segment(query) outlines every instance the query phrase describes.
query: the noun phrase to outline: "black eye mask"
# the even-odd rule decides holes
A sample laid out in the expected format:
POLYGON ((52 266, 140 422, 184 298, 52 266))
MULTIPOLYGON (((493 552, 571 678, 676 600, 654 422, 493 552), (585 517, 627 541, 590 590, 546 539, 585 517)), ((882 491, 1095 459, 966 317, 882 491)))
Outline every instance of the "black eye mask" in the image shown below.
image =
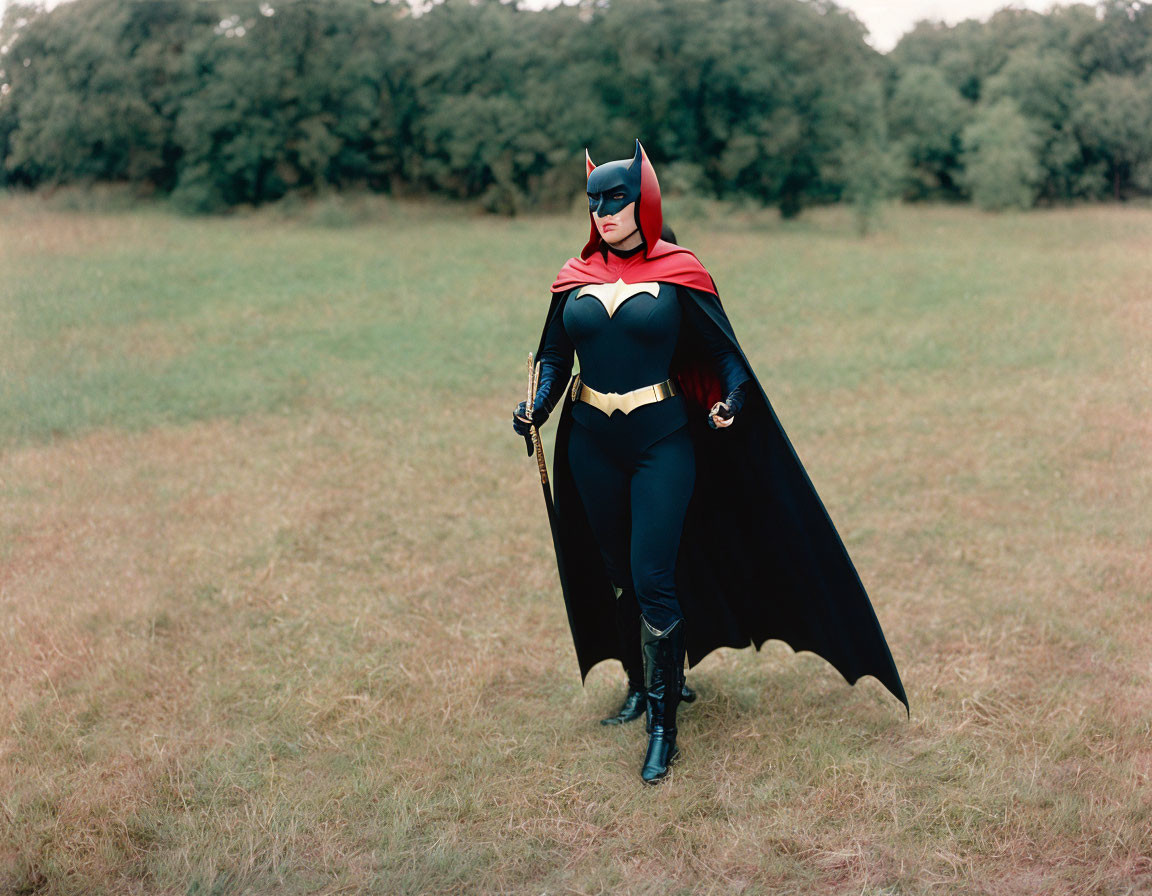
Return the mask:
POLYGON ((641 157, 638 143, 636 156, 631 160, 619 160, 605 163, 594 168, 588 177, 587 188, 590 209, 594 215, 605 216, 616 214, 628 204, 639 200, 640 195, 641 175, 641 157))
POLYGON ((622 186, 616 186, 601 192, 588 194, 590 210, 599 217, 615 215, 635 199, 629 198, 627 193, 622 186))

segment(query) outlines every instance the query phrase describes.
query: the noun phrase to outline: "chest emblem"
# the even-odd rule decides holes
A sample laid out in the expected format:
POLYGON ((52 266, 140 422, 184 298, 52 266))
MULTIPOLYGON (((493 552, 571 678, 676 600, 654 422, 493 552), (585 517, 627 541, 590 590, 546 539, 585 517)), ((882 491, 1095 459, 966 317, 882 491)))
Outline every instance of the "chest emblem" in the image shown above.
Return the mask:
POLYGON ((642 294, 649 294, 654 298, 658 297, 659 289, 659 282, 645 282, 628 284, 618 279, 615 283, 589 284, 582 287, 576 297, 592 296, 600 300, 610 319, 621 305, 634 296, 642 294))

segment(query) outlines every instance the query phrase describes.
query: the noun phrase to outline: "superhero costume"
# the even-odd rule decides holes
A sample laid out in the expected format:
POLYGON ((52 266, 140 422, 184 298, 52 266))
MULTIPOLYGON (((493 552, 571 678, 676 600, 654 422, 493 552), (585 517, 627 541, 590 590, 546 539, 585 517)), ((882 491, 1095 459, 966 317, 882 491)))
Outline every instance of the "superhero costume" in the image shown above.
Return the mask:
POLYGON ((662 222, 658 180, 638 141, 634 158, 595 167, 588 161, 591 234, 580 256, 569 260, 559 272, 537 353, 543 369, 535 403, 546 417, 562 398, 553 467, 555 515, 552 524, 559 572, 582 678, 602 659, 621 660, 634 688, 637 677, 635 606, 644 614, 639 626, 650 741, 643 777, 660 777, 675 754, 675 710, 683 680, 684 654, 692 666, 717 647, 760 646, 772 637, 826 658, 850 683, 873 674, 908 708, 903 686, 871 604, 842 542, 737 341, 709 274, 691 252, 659 238, 662 222), (642 243, 637 252, 614 252, 601 238, 591 214, 615 214, 633 200, 642 243), (707 410, 725 395, 740 408, 728 430, 708 429, 707 410), (580 358, 580 375, 569 389, 573 353, 580 358), (618 618, 619 632, 604 622, 618 618))

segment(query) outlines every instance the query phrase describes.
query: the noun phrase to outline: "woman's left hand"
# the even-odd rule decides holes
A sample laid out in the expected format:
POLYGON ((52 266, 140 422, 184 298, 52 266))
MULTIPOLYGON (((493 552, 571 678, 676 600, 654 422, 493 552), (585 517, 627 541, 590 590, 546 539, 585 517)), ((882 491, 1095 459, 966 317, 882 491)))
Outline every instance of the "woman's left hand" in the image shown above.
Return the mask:
POLYGON ((710 411, 709 416, 709 426, 714 429, 725 428, 732 425, 734 421, 734 414, 729 406, 726 402, 717 402, 710 411))
POLYGON ((714 429, 726 428, 732 425, 735 415, 743 408, 744 398, 744 383, 731 390, 725 401, 714 404, 709 413, 709 426, 714 429))

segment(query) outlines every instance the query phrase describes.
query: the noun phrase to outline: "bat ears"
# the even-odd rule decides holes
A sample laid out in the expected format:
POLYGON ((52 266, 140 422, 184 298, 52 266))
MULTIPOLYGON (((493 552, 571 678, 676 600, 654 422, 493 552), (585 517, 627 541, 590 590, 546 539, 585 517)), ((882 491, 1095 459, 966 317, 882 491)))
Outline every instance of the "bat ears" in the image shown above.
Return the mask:
MULTIPOLYGON (((646 159, 646 154, 638 138, 637 141, 633 161, 628 165, 629 169, 638 164, 643 165, 643 160, 646 159)), ((585 151, 586 165, 586 176, 590 176, 593 170, 597 167, 590 157, 587 147, 585 151)))
POLYGON ((629 164, 629 170, 638 164, 642 166, 644 161, 646 158, 646 154, 638 138, 636 141, 636 147, 633 161, 629 164))

